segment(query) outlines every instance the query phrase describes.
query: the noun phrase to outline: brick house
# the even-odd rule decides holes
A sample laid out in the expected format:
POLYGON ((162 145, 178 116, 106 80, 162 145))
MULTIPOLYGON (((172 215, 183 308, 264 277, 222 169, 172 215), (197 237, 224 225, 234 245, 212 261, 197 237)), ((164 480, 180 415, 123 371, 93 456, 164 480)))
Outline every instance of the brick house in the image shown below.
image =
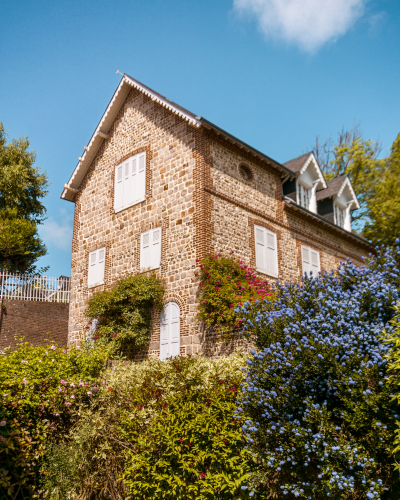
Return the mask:
POLYGON ((234 345, 208 344, 195 319, 198 282, 194 275, 196 260, 208 252, 234 252, 244 261, 270 280, 297 281, 304 272, 330 270, 348 256, 357 263, 373 249, 366 240, 351 231, 350 212, 359 206, 349 179, 345 176, 327 183, 312 152, 282 164, 270 158, 201 117, 195 115, 125 74, 60 197, 75 203, 71 281, 72 289, 69 320, 69 343, 76 343, 83 337, 86 320, 84 314, 87 300, 93 293, 111 286, 118 278, 151 269, 164 279, 167 287, 164 313, 154 311, 150 344, 140 357, 151 355, 164 357, 168 353, 195 353, 202 349, 211 354, 226 352, 234 345))

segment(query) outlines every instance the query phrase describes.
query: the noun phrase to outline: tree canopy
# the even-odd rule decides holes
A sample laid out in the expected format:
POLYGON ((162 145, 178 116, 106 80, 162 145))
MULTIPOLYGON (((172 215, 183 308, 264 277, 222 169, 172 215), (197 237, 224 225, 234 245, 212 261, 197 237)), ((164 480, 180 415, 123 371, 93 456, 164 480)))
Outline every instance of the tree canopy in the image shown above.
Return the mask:
POLYGON ((45 255, 47 251, 37 232, 37 225, 44 221, 46 210, 41 200, 47 194, 48 180, 46 172, 41 172, 41 168, 33 166, 36 159, 36 153, 29 150, 29 141, 27 137, 14 139, 7 143, 7 135, 3 125, 0 121, 0 268, 13 272, 33 273, 37 271, 35 263, 39 257, 45 255))
POLYGON ((325 176, 329 180, 345 175, 349 177, 358 198, 361 208, 352 214, 355 229, 359 231, 374 244, 378 245, 385 244, 393 245, 395 241, 400 235, 400 134, 393 144, 390 155, 386 158, 378 158, 381 151, 381 143, 363 139, 359 125, 348 131, 342 130, 338 135, 336 141, 331 138, 322 142, 317 137, 314 150, 318 162, 325 176))

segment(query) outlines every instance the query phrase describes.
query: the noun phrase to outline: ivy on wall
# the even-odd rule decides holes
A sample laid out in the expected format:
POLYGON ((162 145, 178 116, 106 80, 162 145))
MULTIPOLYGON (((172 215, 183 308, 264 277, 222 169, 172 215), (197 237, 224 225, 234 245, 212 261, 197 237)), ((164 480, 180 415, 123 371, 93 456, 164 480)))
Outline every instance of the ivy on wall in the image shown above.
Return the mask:
MULTIPOLYGON (((113 289, 95 294, 89 301, 86 316, 91 320, 96 318, 99 322, 92 339, 99 342, 112 343, 115 351, 128 355, 139 348, 143 347, 149 340, 151 321, 151 311, 154 305, 161 309, 163 305, 164 283, 152 274, 138 274, 119 281, 113 289)), ((86 328, 90 329, 91 321, 86 328)))

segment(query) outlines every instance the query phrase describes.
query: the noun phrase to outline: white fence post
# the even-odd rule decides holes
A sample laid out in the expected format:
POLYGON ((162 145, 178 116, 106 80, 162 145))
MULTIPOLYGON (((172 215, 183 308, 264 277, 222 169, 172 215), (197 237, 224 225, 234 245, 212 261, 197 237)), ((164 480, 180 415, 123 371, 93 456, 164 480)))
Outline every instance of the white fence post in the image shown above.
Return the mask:
POLYGON ((55 302, 69 303, 70 297, 70 277, 61 276, 58 278, 42 276, 29 276, 16 273, 8 273, 4 270, 0 270, 0 299, 11 300, 27 300, 55 302))

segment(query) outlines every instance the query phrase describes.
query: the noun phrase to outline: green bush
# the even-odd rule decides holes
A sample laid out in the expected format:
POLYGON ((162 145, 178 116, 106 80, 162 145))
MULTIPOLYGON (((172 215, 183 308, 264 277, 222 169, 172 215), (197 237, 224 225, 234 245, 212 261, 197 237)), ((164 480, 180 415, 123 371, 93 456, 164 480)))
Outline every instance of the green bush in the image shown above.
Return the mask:
POLYGON ((164 362, 153 359, 137 364, 116 363, 91 408, 83 411, 80 420, 65 441, 54 447, 45 467, 44 498, 69 498, 80 497, 130 499, 207 499, 248 497, 240 487, 248 480, 254 465, 243 445, 240 427, 233 419, 237 390, 243 378, 244 359, 237 354, 226 358, 214 360, 197 357, 177 358, 164 362), (60 484, 61 472, 64 483, 60 484))
POLYGON ((214 256, 208 255, 199 262, 200 271, 194 274, 200 274, 200 290, 198 312, 198 320, 216 333, 227 333, 238 331, 242 324, 242 315, 236 308, 247 301, 253 301, 273 298, 268 282, 260 279, 253 270, 232 255, 228 256, 218 254, 214 256))
MULTIPOLYGON (((92 338, 100 343, 109 343, 113 345, 115 351, 128 355, 136 349, 144 346, 149 339, 151 319, 151 310, 154 305, 161 309, 163 305, 162 299, 164 292, 164 285, 159 279, 150 274, 139 274, 119 281, 113 289, 95 294, 89 301, 86 314, 89 319, 99 319, 99 325, 92 338)), ((87 327, 89 330, 91 322, 87 327)))
POLYGON ((34 347, 22 342, 16 350, 7 352, 0 357, 0 497, 14 499, 40 498, 38 491, 38 481, 41 462, 50 444, 58 439, 71 425, 74 408, 89 401, 97 388, 93 385, 104 367, 108 354, 106 350, 95 349, 90 351, 73 347, 67 350, 48 345, 44 347, 34 347))

